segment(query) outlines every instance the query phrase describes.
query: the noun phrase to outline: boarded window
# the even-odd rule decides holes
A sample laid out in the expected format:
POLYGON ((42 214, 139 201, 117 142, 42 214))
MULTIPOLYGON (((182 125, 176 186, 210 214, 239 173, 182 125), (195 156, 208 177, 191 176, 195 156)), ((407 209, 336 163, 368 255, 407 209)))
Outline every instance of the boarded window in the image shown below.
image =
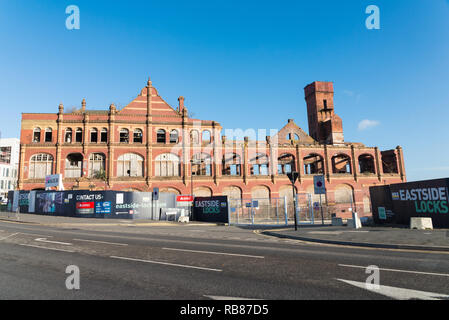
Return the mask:
POLYGON ((128 153, 119 157, 117 161, 117 177, 143 177, 144 173, 143 168, 144 158, 137 154, 132 153, 128 153))
POLYGON ((160 155, 155 158, 155 176, 179 176, 180 174, 180 160, 178 156, 174 154, 169 153, 165 153, 160 155))
POLYGON ((52 156, 48 154, 36 154, 38 155, 33 155, 30 160, 29 167, 29 179, 43 179, 48 175, 52 174, 53 156, 52 156))

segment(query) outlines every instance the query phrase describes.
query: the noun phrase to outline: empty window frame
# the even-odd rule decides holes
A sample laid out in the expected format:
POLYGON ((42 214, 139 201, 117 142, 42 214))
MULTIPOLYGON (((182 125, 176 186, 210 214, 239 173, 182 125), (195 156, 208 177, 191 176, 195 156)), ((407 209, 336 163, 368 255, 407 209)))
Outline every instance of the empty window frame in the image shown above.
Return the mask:
POLYGON ((166 143, 166 131, 162 129, 158 129, 157 132, 157 143, 166 143))
POLYGON ((37 143, 40 142, 41 130, 40 128, 35 128, 33 131, 33 142, 37 143))
POLYGON ((289 154, 285 153, 287 154, 282 154, 278 159, 278 174, 281 175, 285 175, 294 171, 295 171, 295 158, 293 155, 289 154))
POLYGON ((90 142, 93 143, 97 143, 98 141, 98 130, 96 128, 92 128, 90 134, 90 142))
POLYGON ((82 143, 83 139, 83 133, 81 128, 77 128, 75 134, 75 142, 78 143, 82 143))
POLYGON ((133 142, 136 143, 143 143, 143 131, 140 129, 135 129, 133 135, 133 142))
POLYGON ((171 130, 170 133, 170 143, 178 143, 178 141, 179 135, 177 130, 171 130))
POLYGON ((107 143, 108 139, 108 130, 105 128, 104 127, 101 131, 100 136, 100 142, 103 143, 107 143))
POLYGON ((317 154, 311 154, 303 158, 304 170, 304 174, 324 174, 324 161, 323 157, 317 154))
POLYGON ((52 142, 52 130, 51 128, 47 128, 45 131, 45 138, 44 138, 45 140, 43 141, 48 142, 52 142))
POLYGON ((228 153, 223 156, 222 163, 222 175, 233 176, 240 176, 241 174, 241 162, 240 157, 238 154, 234 153, 228 153))
POLYGON ((119 140, 120 138, 120 143, 129 143, 129 130, 125 128, 123 128, 124 129, 121 129, 119 134, 120 134, 119 140))
POLYGON ((66 160, 65 173, 65 177, 68 178, 78 178, 83 176, 83 158, 82 154, 78 153, 72 153, 67 156, 66 160))
POLYGON ((251 171, 250 174, 256 176, 260 176, 258 175, 264 176, 269 175, 269 160, 267 155, 263 153, 257 153, 255 157, 250 160, 251 167, 251 171))
POLYGON ((72 130, 71 128, 67 128, 65 131, 65 140, 64 138, 65 143, 71 143, 72 141, 72 130))
POLYGON ((88 168, 89 172, 89 176, 90 178, 98 176, 99 173, 105 172, 105 160, 106 158, 104 154, 100 153, 92 153, 89 158, 89 166, 88 168))
POLYGON ((212 174, 211 161, 211 156, 207 154, 203 153, 196 153, 198 154, 194 154, 192 161, 192 175, 199 176, 211 176, 212 174))
POLYGON ((335 174, 350 174, 352 173, 351 162, 351 158, 347 155, 343 154, 339 154, 332 157, 332 172, 335 174))

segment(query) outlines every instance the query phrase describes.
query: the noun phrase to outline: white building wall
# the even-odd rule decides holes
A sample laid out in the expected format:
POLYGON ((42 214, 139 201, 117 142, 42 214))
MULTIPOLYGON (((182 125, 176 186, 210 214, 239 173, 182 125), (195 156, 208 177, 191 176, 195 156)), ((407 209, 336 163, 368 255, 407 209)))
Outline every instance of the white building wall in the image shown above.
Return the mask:
POLYGON ((20 140, 16 138, 7 138, 3 139, 0 139, 0 148, 5 147, 11 147, 10 163, 6 163, 0 160, 0 198, 6 199, 8 191, 16 188, 18 177, 19 154, 20 152, 20 140))

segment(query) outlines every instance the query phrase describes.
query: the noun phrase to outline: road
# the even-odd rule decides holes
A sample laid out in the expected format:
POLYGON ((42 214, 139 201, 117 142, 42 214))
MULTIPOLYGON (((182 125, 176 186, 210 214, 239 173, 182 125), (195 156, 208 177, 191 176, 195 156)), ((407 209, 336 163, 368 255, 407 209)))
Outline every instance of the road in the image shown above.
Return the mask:
POLYGON ((299 241, 271 238, 246 229, 224 226, 142 227, 120 227, 62 228, 6 222, 0 222, 0 299, 160 299, 206 300, 211 299, 245 299, 292 300, 339 299, 360 300, 433 298, 446 299, 449 294, 449 255, 445 253, 371 249, 313 244, 299 241), (80 289, 68 290, 66 286, 66 267, 70 265, 78 266, 80 273, 80 289), (367 278, 366 267, 372 265, 379 266, 379 289, 367 290, 365 283, 367 278))

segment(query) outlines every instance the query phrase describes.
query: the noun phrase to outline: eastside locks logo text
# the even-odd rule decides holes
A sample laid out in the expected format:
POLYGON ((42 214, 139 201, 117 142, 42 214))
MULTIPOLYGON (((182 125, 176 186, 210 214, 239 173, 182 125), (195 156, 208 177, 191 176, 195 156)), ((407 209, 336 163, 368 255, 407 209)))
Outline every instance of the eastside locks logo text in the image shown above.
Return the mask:
POLYGON ((414 201, 415 207, 417 213, 448 213, 449 209, 448 198, 448 191, 446 187, 434 187, 430 188, 419 188, 407 190, 402 190, 402 189, 397 192, 392 192, 392 200, 410 201, 414 201))
POLYGON ((203 213, 208 213, 219 214, 220 212, 220 208, 226 206, 226 202, 223 202, 223 203, 218 200, 203 200, 201 201, 195 201, 195 206, 201 208, 202 208, 203 213))

